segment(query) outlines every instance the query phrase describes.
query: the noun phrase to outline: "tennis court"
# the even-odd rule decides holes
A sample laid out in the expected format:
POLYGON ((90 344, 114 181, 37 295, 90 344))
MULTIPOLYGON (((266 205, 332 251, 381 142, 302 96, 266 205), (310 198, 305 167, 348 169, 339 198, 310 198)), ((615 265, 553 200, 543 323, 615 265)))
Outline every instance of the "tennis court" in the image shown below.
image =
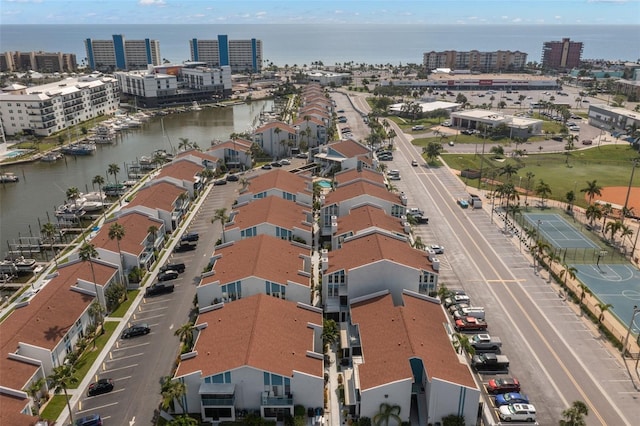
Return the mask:
POLYGON ((530 225, 538 231, 545 240, 556 248, 568 249, 567 248, 599 249, 599 246, 580 233, 579 231, 558 214, 524 213, 525 218, 530 225))
MULTIPOLYGON (((596 297, 603 303, 612 305, 611 312, 624 324, 628 324, 629 320, 633 314, 634 305, 640 305, 640 271, 631 265, 607 264, 593 265, 577 264, 572 265, 577 269, 576 277, 587 286, 596 297)), ((640 324, 637 320, 632 329, 635 334, 640 330, 640 324)))

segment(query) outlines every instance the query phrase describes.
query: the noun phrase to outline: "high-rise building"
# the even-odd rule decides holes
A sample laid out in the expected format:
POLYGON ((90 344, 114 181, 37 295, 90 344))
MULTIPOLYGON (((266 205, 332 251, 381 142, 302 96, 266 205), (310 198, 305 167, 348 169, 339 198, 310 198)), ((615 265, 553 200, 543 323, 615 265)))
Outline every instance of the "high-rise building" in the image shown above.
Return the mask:
POLYGON ((76 58, 75 54, 55 52, 56 53, 40 52, 19 52, 5 52, 1 55, 0 62, 0 72, 11 71, 33 71, 45 73, 64 72, 69 72, 74 71, 77 67, 76 58))
POLYGON ((254 39, 244 40, 229 40, 227 35, 218 35, 217 40, 205 40, 193 39, 189 40, 190 46, 191 60, 197 62, 204 62, 208 66, 212 67, 225 66, 230 66, 232 72, 260 72, 262 67, 262 41, 254 39))
POLYGON ((85 46, 87 55, 88 65, 91 69, 103 71, 126 70, 146 69, 148 65, 160 65, 161 61, 160 46, 158 41, 149 39, 139 40, 125 40, 124 35, 113 35, 111 40, 101 40, 85 39, 85 46))
POLYGON ((505 51, 481 52, 476 50, 468 51, 456 51, 452 50, 439 52, 431 51, 423 54, 423 65, 429 69, 444 68, 448 68, 456 70, 467 70, 482 72, 513 71, 521 70, 526 66, 527 54, 519 51, 505 51))
POLYGON ((581 62, 581 56, 583 48, 583 42, 573 42, 568 38, 563 38, 562 41, 551 41, 543 43, 542 62, 543 69, 552 69, 562 71, 568 70, 579 67, 581 62))

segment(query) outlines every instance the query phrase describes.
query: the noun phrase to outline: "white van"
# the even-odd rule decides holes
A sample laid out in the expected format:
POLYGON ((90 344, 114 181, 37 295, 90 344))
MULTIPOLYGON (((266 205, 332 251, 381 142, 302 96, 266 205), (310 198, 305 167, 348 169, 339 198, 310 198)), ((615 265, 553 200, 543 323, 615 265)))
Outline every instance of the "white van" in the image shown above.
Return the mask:
POLYGON ((465 317, 472 317, 484 320, 485 318, 485 311, 483 307, 478 307, 468 306, 470 307, 465 307, 458 310, 454 312, 454 318, 457 319, 465 317))

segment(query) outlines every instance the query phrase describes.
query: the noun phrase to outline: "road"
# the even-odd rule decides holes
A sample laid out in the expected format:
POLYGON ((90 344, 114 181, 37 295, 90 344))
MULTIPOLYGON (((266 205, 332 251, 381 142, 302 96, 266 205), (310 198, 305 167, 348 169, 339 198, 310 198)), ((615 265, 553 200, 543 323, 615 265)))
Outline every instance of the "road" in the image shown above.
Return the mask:
MULTIPOLYGON (((418 225, 416 232, 424 243, 445 245, 445 254, 441 258, 440 282, 451 288, 463 288, 472 296, 473 305, 486 307, 489 332, 502 338, 504 354, 510 357, 512 374, 520 379, 523 389, 537 409, 539 424, 557 424, 562 412, 576 400, 584 401, 589 406, 588 425, 632 425, 640 413, 640 406, 636 400, 638 393, 618 354, 610 350, 603 338, 559 296, 547 282, 545 273, 534 273, 530 259, 514 238, 502 232, 502 222, 495 216, 491 217, 489 205, 482 210, 462 209, 456 204, 456 198, 469 196, 464 184, 445 167, 433 168, 426 165, 417 150, 397 126, 393 125, 397 133, 395 159, 386 166, 400 170, 402 180, 393 184, 407 195, 410 207, 420 207, 430 219, 428 225, 418 225), (410 167, 413 159, 419 160, 419 167, 410 167)), ((353 102, 358 108, 369 109, 358 96, 353 102)), ((347 105, 340 95, 335 95, 339 107, 347 105)), ((486 382, 491 376, 477 376, 480 382, 486 382)))

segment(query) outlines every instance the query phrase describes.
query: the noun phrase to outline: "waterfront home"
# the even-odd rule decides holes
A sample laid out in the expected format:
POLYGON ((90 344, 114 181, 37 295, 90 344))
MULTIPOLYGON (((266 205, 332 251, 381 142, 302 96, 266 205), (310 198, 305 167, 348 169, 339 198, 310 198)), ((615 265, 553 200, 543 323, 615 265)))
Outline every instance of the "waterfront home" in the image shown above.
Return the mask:
POLYGON ((305 141, 307 145, 307 148, 313 148, 322 144, 326 144, 328 140, 327 123, 314 116, 304 116, 298 118, 293 124, 297 131, 299 142, 305 141))
POLYGON ((268 123, 258 128, 253 132, 252 139, 267 155, 276 159, 290 156, 291 148, 299 146, 298 136, 295 128, 288 124, 276 121, 268 123))
POLYGON ((154 181, 158 181, 165 180, 185 188, 192 199, 196 197, 202 189, 204 185, 203 179, 200 175, 206 168, 199 159, 185 158, 179 158, 163 166, 158 175, 154 177, 154 181))
POLYGON ((252 168, 254 159, 253 160, 251 149, 252 141, 240 138, 235 138, 222 142, 218 142, 212 145, 206 152, 221 159, 226 166, 228 170, 240 169, 241 170, 247 170, 252 168))
POLYGON ((322 310, 304 304, 282 300, 260 294, 226 304, 219 304, 200 314, 195 325, 197 335, 192 352, 183 354, 173 380, 178 380, 186 384, 186 394, 182 401, 187 412, 200 414, 204 422, 233 420, 255 409, 263 418, 275 420, 294 414, 294 406, 320 407, 324 405, 324 378, 322 332, 322 310))
POLYGON ((314 156, 315 161, 320 164, 321 171, 320 175, 323 176, 331 172, 337 172, 349 169, 355 169, 372 168, 371 154, 369 148, 352 139, 348 139, 330 143, 328 145, 321 147, 320 151, 314 156))
POLYGON ((119 216, 130 210, 138 211, 151 217, 159 219, 164 222, 166 232, 172 232, 179 226, 188 210, 190 204, 189 191, 183 187, 164 180, 156 181, 155 180, 148 183, 135 194, 132 200, 120 210, 119 216))
POLYGON ((218 171, 220 157, 216 156, 210 151, 203 152, 193 148, 184 151, 180 151, 177 155, 176 153, 175 159, 186 159, 200 164, 206 169, 213 171, 214 173, 218 171))
POLYGON ((348 214, 352 208, 364 205, 369 205, 376 206, 382 209, 389 215, 393 217, 400 218, 406 214, 406 208, 403 204, 403 197, 393 193, 384 188, 366 181, 356 181, 346 185, 342 185, 325 195, 321 196, 321 208, 320 212, 321 224, 321 231, 323 236, 328 236, 332 234, 332 225, 337 218, 348 214))
POLYGON ((345 403, 352 414, 374 418, 380 411, 383 403, 399 407, 399 415, 403 421, 409 421, 410 412, 418 412, 419 424, 439 424, 444 417, 453 414, 465 418, 468 423, 476 418, 481 394, 464 359, 457 355, 443 324, 448 322, 439 300, 406 291, 397 302, 386 291, 351 301, 351 324, 343 324, 341 335, 341 347, 345 358, 350 359, 350 366, 342 369, 345 376, 345 403))
POLYGON ((246 187, 241 192, 237 199, 238 204, 254 199, 264 198, 273 195, 308 206, 312 206, 313 198, 313 186, 311 176, 294 174, 287 171, 278 169, 260 175, 254 176, 248 179, 246 187))
POLYGON ((351 209, 349 213, 336 219, 336 222, 332 222, 331 237, 331 246, 333 250, 341 247, 343 242, 349 238, 372 230, 408 240, 411 229, 409 224, 401 218, 392 217, 384 212, 381 208, 370 205, 365 205, 351 209))
POLYGON ((149 270, 156 260, 155 253, 161 250, 165 243, 165 229, 164 222, 135 210, 130 210, 116 217, 105 222, 91 242, 99 253, 100 258, 119 266, 125 276, 135 267, 145 270, 149 270), (121 240, 111 239, 109 235, 111 226, 116 223, 121 225, 125 232, 121 240), (155 232, 151 233, 151 228, 155 226, 155 232))
POLYGON ((406 289, 422 294, 429 294, 437 290, 438 274, 426 251, 413 248, 407 243, 406 238, 370 230, 370 231, 355 235, 344 240, 340 248, 332 251, 321 250, 322 287, 325 315, 337 321, 345 321, 350 300, 380 291, 389 290, 396 304, 400 304, 402 291, 406 289))
POLYGON ((197 289, 198 303, 202 307, 224 301, 232 301, 258 294, 266 294, 273 297, 305 303, 309 302, 311 295, 311 247, 267 235, 259 235, 254 237, 217 246, 211 258, 212 271, 203 274, 197 289))
POLYGON ((269 235, 286 240, 294 240, 308 245, 312 245, 312 233, 313 213, 310 207, 272 195, 264 198, 248 201, 241 204, 236 204, 224 229, 225 241, 235 241, 260 235, 269 235))

